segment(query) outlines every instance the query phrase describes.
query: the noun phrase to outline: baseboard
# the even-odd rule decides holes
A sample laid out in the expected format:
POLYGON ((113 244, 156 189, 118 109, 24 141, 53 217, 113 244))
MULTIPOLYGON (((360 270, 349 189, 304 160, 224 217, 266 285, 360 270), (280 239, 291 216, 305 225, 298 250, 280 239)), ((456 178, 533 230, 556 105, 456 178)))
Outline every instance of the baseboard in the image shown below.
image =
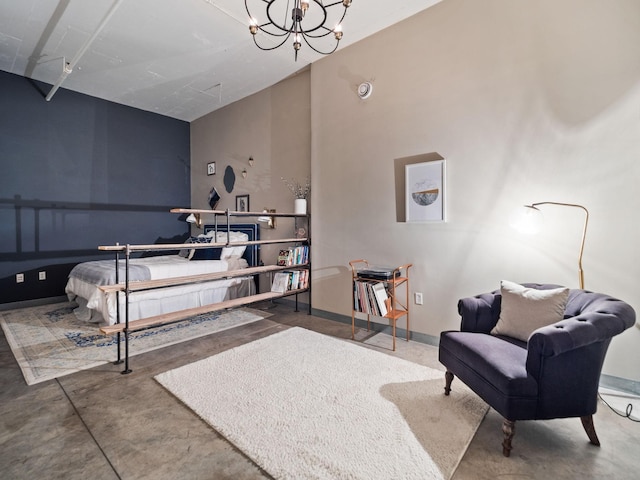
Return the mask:
POLYGON ((602 374, 600 378, 600 386, 614 390, 625 392, 640 396, 640 382, 604 374, 602 374))
MULTIPOLYGON (((351 325, 352 321, 352 317, 312 308, 312 314, 319 317, 351 325)), ((427 334, 411 331, 410 336, 411 340, 421 343, 433 346, 438 346, 439 342, 439 338, 427 334)), ((370 322, 370 330, 391 335, 392 329, 390 325, 377 322, 370 322)), ((356 326, 360 328, 367 328, 367 321, 360 318, 356 318, 355 321, 356 326)), ((396 327, 396 337, 401 338, 406 338, 406 329, 396 327)))

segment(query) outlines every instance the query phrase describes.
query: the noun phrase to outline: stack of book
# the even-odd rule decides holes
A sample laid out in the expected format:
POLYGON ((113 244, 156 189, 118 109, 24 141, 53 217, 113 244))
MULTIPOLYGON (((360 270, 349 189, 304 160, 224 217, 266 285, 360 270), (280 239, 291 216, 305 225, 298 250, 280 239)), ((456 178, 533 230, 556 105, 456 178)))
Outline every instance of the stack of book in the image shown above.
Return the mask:
POLYGON ((272 292, 283 293, 294 290, 299 290, 308 288, 309 276, 309 270, 292 270, 290 271, 283 271, 275 273, 271 289, 272 292))
POLYGON ((389 296, 383 282, 364 280, 357 280, 353 282, 354 286, 354 310, 365 313, 377 316, 385 316, 388 312, 388 302, 389 296))
POLYGON ((299 265, 308 263, 308 257, 309 247, 305 245, 295 247, 291 247, 288 249, 283 249, 279 251, 278 259, 277 264, 280 266, 286 266, 299 265))

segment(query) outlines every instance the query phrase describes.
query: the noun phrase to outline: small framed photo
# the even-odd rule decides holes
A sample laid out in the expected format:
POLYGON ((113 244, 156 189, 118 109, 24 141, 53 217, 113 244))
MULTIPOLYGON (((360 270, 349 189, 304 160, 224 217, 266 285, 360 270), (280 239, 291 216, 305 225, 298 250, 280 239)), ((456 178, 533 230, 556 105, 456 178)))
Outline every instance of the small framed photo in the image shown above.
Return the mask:
POLYGON ((216 166, 215 162, 209 162, 207 165, 207 175, 215 175, 216 171, 216 166))
POLYGON ((446 183, 445 160, 427 162, 407 165, 405 169, 405 192, 406 222, 446 222, 446 183))
POLYGON ((248 212, 250 211, 249 202, 249 195, 247 194, 245 195, 237 195, 236 198, 236 211, 241 212, 248 212))

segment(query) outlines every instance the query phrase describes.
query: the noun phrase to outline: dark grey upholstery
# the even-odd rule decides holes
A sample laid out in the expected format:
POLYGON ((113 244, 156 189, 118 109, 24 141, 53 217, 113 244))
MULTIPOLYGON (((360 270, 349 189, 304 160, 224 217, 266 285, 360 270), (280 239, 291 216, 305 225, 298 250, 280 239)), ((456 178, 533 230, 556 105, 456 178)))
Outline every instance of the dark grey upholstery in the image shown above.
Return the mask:
MULTIPOLYGON (((439 360, 447 369, 447 385, 444 393, 449 394, 452 378, 451 374, 455 375, 505 418, 504 455, 509 456, 514 421, 575 417, 581 417, 593 444, 599 444, 590 418, 596 411, 599 379, 606 352, 612 337, 635 324, 635 313, 631 306, 608 295, 581 290, 570 290, 563 321, 533 331, 527 343, 508 337, 488 334, 497 322, 500 314, 501 298, 500 290, 459 300, 458 310, 462 318, 460 331, 446 331, 441 333, 439 348, 439 360), (591 423, 591 433, 586 423, 591 423)), ((524 286, 540 289, 558 288, 558 285, 536 284, 524 284, 524 286)))

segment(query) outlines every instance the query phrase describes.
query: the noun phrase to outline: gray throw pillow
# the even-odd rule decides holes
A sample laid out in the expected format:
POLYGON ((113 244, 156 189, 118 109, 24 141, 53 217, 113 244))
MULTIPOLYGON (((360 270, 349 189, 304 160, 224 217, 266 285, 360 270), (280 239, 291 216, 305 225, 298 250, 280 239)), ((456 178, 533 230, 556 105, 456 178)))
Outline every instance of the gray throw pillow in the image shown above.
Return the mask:
POLYGON ((565 287, 547 290, 539 290, 532 288, 528 288, 513 282, 502 280, 501 285, 501 310, 499 319, 495 327, 491 330, 491 334, 509 336, 523 341, 527 341, 532 332, 544 326, 556 323, 564 318, 565 309, 568 299, 569 289, 565 287))

